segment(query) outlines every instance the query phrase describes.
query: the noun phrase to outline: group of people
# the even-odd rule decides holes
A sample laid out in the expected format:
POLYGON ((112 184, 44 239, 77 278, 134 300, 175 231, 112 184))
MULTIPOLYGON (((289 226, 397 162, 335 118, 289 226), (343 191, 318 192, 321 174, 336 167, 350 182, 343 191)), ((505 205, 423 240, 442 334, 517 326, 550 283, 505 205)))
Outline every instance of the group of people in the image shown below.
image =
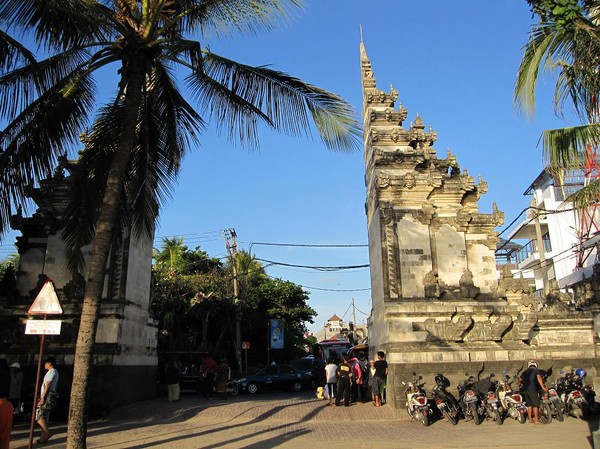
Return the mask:
POLYGON ((384 352, 380 351, 377 354, 377 360, 370 360, 367 366, 365 357, 355 358, 349 358, 347 354, 342 354, 342 362, 338 364, 334 363, 333 357, 329 359, 325 369, 326 384, 325 386, 326 396, 329 400, 329 405, 340 406, 342 398, 346 407, 350 405, 350 402, 364 403, 369 390, 374 407, 380 407, 385 401, 385 390, 388 367, 384 352))
MULTIPOLYGON (((21 396, 23 377, 20 364, 16 361, 9 366, 5 358, 0 365, 0 449, 9 449, 10 438, 15 410, 21 406, 21 396)), ((44 443, 52 437, 52 433, 49 429, 48 424, 51 411, 55 409, 58 401, 58 388, 59 374, 55 367, 57 361, 52 357, 47 357, 44 362, 44 367, 46 371, 40 390, 40 394, 36 406, 35 419, 41 430, 41 435, 37 442, 44 443)))
POLYGON ((200 366, 200 378, 198 388, 198 397, 206 400, 210 400, 213 392, 213 389, 223 400, 226 396, 227 390, 227 384, 231 378, 231 369, 225 357, 221 357, 218 364, 210 355, 204 354, 202 358, 202 362, 200 366))
POLYGON ((210 354, 203 354, 199 368, 193 364, 182 369, 179 362, 173 359, 168 362, 164 369, 163 378, 163 383, 166 387, 167 397, 168 401, 178 401, 180 398, 180 384, 182 377, 187 374, 198 375, 198 382, 196 386, 196 390, 199 399, 210 400, 214 391, 222 397, 225 397, 227 390, 227 384, 231 377, 231 370, 225 357, 218 358, 219 364, 210 354))

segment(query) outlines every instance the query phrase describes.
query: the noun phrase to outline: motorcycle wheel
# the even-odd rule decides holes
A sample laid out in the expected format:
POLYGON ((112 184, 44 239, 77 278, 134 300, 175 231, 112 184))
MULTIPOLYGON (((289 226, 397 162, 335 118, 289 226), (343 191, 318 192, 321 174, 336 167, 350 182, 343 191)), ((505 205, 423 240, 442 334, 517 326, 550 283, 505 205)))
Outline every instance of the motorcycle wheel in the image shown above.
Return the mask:
POLYGON ((585 418, 584 417, 584 413, 582 408, 578 403, 573 409, 573 414, 576 418, 581 419, 585 418))
POLYGON ((560 407, 555 407, 556 414, 556 418, 559 422, 563 422, 564 420, 564 413, 562 408, 560 407))
POLYGON ((552 421, 552 413, 550 408, 548 404, 543 402, 540 406, 539 413, 539 417, 541 422, 545 424, 550 424, 552 421))
POLYGON ((481 424, 481 416, 480 416, 476 407, 475 407, 471 409, 473 410, 472 411, 474 422, 477 425, 481 424))
POLYGON ((498 409, 495 409, 493 418, 497 425, 502 425, 503 423, 501 416, 501 415, 498 409))
POLYGON ((429 424, 429 419, 428 415, 422 414, 421 415, 421 420, 424 426, 427 427, 429 424))
POLYGON ((518 421, 522 424, 524 424, 526 422, 527 418, 527 414, 525 413, 519 413, 518 421))
POLYGON ((239 393, 239 388, 236 384, 235 386, 229 387, 228 386, 227 390, 231 396, 237 396, 239 393))
POLYGON ((450 413, 449 411, 445 410, 442 412, 447 421, 451 423, 452 425, 456 425, 458 421, 457 420, 456 416, 450 413))

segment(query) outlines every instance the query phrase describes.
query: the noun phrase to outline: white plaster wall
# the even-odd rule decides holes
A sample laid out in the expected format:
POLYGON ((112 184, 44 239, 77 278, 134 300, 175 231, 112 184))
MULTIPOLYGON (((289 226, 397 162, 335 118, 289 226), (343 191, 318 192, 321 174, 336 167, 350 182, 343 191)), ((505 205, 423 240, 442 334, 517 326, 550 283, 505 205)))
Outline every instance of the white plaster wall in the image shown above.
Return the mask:
POLYGON ((431 251, 428 226, 419 222, 411 216, 404 216, 398 223, 397 227, 399 246, 400 276, 401 280, 403 298, 424 298, 424 288, 423 281, 427 273, 432 270, 431 251))
POLYGON ((467 250, 468 266, 472 273, 475 286, 479 287, 481 293, 493 293, 497 287, 497 281, 495 259, 494 251, 481 242, 487 240, 487 236, 483 234, 479 235, 470 235, 466 234, 467 246, 467 250))
POLYGON ((439 228, 435 234, 438 273, 440 280, 451 286, 458 286, 460 279, 467 267, 467 263, 465 237, 463 232, 457 232, 454 228, 444 224, 439 228))
POLYGON ((129 251, 129 255, 127 271, 127 283, 125 295, 128 300, 137 304, 144 310, 149 310, 151 279, 152 243, 145 239, 136 239, 132 235, 129 251))

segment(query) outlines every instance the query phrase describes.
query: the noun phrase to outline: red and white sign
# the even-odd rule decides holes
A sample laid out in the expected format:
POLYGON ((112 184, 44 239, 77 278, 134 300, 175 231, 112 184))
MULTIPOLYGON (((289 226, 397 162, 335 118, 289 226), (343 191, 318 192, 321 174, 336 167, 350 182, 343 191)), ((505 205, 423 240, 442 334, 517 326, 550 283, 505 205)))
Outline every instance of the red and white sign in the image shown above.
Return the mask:
POLYGON ((247 350, 250 349, 250 342, 248 341, 242 341, 242 349, 243 349, 247 350))
POLYGON ((26 325, 25 331, 25 335, 60 335, 62 320, 27 320, 26 325))
POLYGON ((51 280, 47 279, 27 313, 31 315, 40 314, 62 314, 63 311, 51 280))

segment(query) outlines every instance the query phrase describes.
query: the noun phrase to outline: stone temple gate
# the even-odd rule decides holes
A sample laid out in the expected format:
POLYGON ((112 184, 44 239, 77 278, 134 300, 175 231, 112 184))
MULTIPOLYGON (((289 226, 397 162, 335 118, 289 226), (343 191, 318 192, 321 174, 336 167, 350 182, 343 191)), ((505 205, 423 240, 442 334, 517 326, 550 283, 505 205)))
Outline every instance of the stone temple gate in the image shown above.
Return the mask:
POLYGON ((491 214, 479 213, 478 200, 488 186, 480 177, 477 182, 458 164, 456 156, 448 152, 445 158, 439 159, 433 146, 437 136, 430 126, 428 130, 419 116, 414 117, 407 130, 403 125, 409 113, 400 103, 397 107, 398 93, 393 87, 389 92, 379 91, 363 42, 360 49, 363 100, 365 178, 367 193, 366 205, 371 269, 372 309, 369 325, 369 342, 372 357, 377 350, 385 351, 389 362, 388 401, 397 408, 405 407, 400 381, 411 379, 414 370, 432 385, 434 373, 441 372, 449 377, 454 388, 466 371, 476 373, 485 365, 484 375, 491 373, 500 374, 504 368, 514 372, 530 358, 539 359, 541 369, 554 365, 554 370, 584 366, 592 378, 597 374, 597 334, 594 330, 595 303, 588 312, 571 310, 558 294, 546 299, 546 307, 538 312, 539 301, 524 279, 514 279, 507 268, 499 279, 495 258, 497 235, 494 229, 503 223, 504 215, 495 205, 491 214))

